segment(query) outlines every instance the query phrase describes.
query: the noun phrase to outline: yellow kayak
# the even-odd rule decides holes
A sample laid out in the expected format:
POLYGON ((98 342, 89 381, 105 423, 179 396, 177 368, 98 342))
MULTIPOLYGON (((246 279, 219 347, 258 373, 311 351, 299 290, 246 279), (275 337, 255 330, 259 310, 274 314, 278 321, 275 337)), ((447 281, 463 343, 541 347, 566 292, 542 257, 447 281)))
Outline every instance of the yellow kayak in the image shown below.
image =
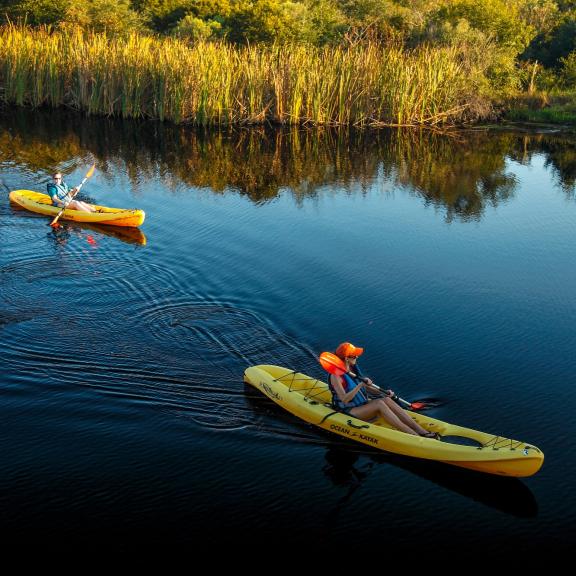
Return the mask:
MULTIPOLYGON (((69 209, 65 209, 60 219, 86 223, 101 224, 129 227, 138 227, 144 222, 145 216, 145 211, 135 209, 131 210, 101 206, 97 205, 91 205, 99 211, 95 212, 86 212, 69 209)), ((36 213, 52 216, 56 216, 61 208, 52 205, 52 201, 48 195, 28 190, 16 190, 9 193, 10 201, 26 209, 36 213)))
POLYGON ((422 427, 440 435, 440 440, 411 435, 395 429, 382 419, 367 422, 334 410, 331 404, 331 394, 326 383, 286 368, 272 365, 259 365, 247 368, 244 374, 244 381, 258 389, 277 404, 305 421, 342 436, 392 453, 432 460, 487 473, 506 476, 525 477, 535 474, 543 464, 544 456, 541 450, 527 443, 451 424, 414 412, 409 413, 422 427), (475 445, 455 444, 460 441, 475 445))

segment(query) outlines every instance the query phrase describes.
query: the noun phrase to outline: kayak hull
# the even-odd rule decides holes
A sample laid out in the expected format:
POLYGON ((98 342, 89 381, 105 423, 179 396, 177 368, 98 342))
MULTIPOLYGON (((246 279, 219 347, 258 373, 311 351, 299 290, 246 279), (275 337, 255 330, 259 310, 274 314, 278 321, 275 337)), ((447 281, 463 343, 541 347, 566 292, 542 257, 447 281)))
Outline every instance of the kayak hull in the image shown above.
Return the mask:
MULTIPOLYGON (((135 209, 131 210, 101 206, 97 205, 93 205, 99 212, 86 212, 69 209, 64 210, 59 219, 78 222, 119 226, 122 227, 137 227, 143 224, 145 217, 144 211, 135 209)), ((48 195, 28 190, 15 190, 10 193, 10 201, 25 209, 37 213, 54 217, 58 214, 61 208, 52 205, 51 199, 48 195)))
POLYGON ((323 429, 358 442, 392 453, 440 462, 491 474, 516 477, 525 477, 533 475, 541 468, 544 458, 543 452, 531 444, 451 424, 414 412, 408 412, 423 428, 438 433, 447 440, 439 440, 411 435, 393 428, 382 419, 366 422, 334 410, 331 404, 331 396, 326 383, 289 369, 271 365, 259 365, 247 368, 244 374, 244 381, 258 389, 276 403, 296 416, 323 429), (456 439, 462 439, 475 445, 453 444, 456 439))

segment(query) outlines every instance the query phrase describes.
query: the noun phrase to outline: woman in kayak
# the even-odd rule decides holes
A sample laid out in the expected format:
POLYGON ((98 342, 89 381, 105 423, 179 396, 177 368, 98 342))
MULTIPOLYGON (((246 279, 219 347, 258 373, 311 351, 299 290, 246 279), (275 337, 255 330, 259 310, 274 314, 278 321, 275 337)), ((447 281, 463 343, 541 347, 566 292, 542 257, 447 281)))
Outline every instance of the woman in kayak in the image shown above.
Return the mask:
POLYGON ((61 172, 53 173, 52 182, 48 183, 47 187, 48 195, 51 197, 53 205, 62 208, 65 206, 71 209, 87 212, 94 212, 95 210, 92 206, 84 202, 73 199, 77 189, 75 188, 69 189, 67 184, 63 180, 61 172))
POLYGON ((338 376, 334 374, 330 375, 329 383, 333 398, 333 404, 339 410, 363 420, 370 420, 378 415, 399 430, 409 434, 432 438, 437 438, 436 434, 423 428, 391 398, 395 393, 391 390, 384 391, 387 397, 369 400, 366 390, 381 392, 369 378, 363 377, 357 365, 357 358, 363 353, 364 349, 360 347, 356 347, 347 341, 338 346, 335 354, 345 362, 348 373, 338 376))

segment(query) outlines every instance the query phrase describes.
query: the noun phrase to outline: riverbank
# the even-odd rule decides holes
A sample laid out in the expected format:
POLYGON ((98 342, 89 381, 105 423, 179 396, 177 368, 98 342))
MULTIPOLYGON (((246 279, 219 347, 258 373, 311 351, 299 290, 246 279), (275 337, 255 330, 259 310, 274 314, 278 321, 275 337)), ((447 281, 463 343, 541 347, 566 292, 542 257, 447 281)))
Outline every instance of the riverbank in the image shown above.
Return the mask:
POLYGON ((75 28, 58 30, 8 25, 0 27, 0 104, 37 108, 44 107, 73 109, 91 115, 154 119, 198 126, 259 124, 375 127, 418 126, 446 127, 499 121, 576 126, 576 95, 571 93, 550 95, 546 93, 523 94, 502 98, 488 88, 486 70, 471 56, 449 47, 422 46, 417 49, 385 46, 369 42, 353 46, 318 47, 302 45, 240 47, 225 43, 201 42, 192 44, 173 38, 158 38, 135 33, 127 37, 112 37, 75 28))
POLYGON ((188 43, 172 38, 159 39, 137 34, 119 38, 75 29, 58 31, 10 26, 0 27, 0 97, 5 104, 35 107, 67 107, 91 114, 135 118, 153 118, 202 126, 263 123, 320 125, 383 126, 448 125, 481 118, 490 112, 489 100, 478 96, 476 80, 480 81, 482 72, 455 48, 424 46, 410 50, 399 47, 386 47, 370 42, 353 46, 314 47, 306 45, 238 47, 223 43, 188 43))
POLYGON ((576 130, 576 93, 563 93, 555 95, 549 95, 544 93, 533 96, 528 96, 518 97, 511 100, 506 111, 503 115, 503 120, 511 122, 519 122, 542 125, 553 125, 569 127, 576 130))

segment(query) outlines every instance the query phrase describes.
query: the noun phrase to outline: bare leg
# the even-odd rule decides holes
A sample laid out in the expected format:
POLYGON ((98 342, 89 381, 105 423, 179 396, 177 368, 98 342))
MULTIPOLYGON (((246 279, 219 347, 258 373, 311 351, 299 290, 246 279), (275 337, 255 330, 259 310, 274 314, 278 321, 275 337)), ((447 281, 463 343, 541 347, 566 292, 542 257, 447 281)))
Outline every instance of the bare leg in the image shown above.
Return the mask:
POLYGON ((75 200, 73 200, 69 203, 68 207, 72 209, 87 212, 94 212, 95 210, 92 206, 84 202, 75 200))
POLYGON ((384 401, 387 405, 401 421, 408 425, 409 427, 420 435, 427 434, 429 431, 425 429, 421 426, 404 410, 395 402, 390 398, 385 398, 384 401))
POLYGON ((390 424, 399 430, 412 435, 421 435, 409 425, 401 420, 383 400, 377 399, 379 400, 373 400, 364 405, 353 408, 350 412, 351 415, 363 420, 368 420, 376 416, 380 416, 390 424))

